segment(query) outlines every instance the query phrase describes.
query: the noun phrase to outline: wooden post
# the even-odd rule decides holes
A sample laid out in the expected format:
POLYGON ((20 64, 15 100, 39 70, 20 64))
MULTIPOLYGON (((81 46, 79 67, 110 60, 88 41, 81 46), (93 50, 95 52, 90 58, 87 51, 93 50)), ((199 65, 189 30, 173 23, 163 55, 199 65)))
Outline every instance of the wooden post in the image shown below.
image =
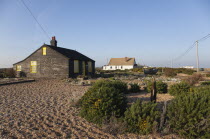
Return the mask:
POLYGON ((154 79, 154 85, 153 96, 154 94, 153 100, 155 104, 156 102, 157 92, 156 85, 156 81, 154 79))
POLYGON ((150 98, 151 102, 152 102, 156 103, 157 91, 156 86, 156 82, 154 76, 153 78, 151 92, 151 97, 150 98))
POLYGON ((151 95, 150 99, 152 103, 153 99, 153 82, 152 82, 151 95))

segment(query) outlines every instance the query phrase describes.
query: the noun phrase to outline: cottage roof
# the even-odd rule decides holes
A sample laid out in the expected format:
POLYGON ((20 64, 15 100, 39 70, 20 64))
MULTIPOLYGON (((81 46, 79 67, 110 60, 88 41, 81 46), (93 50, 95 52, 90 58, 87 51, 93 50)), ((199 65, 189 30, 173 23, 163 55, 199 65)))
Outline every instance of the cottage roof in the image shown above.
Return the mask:
POLYGON ((125 57, 123 58, 111 58, 108 65, 134 65, 135 63, 135 58, 131 58, 125 57))
POLYGON ((75 50, 67 49, 68 48, 57 47, 49 45, 46 45, 49 47, 65 56, 71 59, 86 60, 95 61, 86 56, 80 53, 75 50))
POLYGON ((80 53, 75 50, 73 50, 65 48, 54 46, 45 44, 43 45, 38 49, 30 55, 23 60, 18 62, 14 64, 13 65, 17 64, 21 62, 22 62, 28 58, 40 49, 40 48, 48 46, 46 47, 49 47, 54 50, 68 58, 72 59, 81 60, 86 60, 93 61, 93 62, 95 61, 86 56, 80 53))

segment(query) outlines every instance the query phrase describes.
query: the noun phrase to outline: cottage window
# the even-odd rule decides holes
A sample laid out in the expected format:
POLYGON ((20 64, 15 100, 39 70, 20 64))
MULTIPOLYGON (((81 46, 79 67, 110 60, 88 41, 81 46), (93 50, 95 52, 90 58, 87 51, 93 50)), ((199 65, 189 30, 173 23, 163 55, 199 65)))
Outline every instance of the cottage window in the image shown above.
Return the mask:
POLYGON ((31 61, 30 70, 31 73, 36 73, 37 71, 37 61, 31 61))
POLYGON ((21 65, 17 65, 16 67, 16 71, 21 71, 21 65))
POLYGON ((74 60, 74 73, 79 73, 79 61, 78 60, 74 60))
POLYGON ((47 48, 45 47, 43 47, 42 51, 44 56, 45 54, 46 56, 46 52, 47 48))
POLYGON ((85 61, 83 61, 82 64, 82 71, 83 73, 81 74, 86 75, 86 68, 85 61))
POLYGON ((92 62, 90 60, 88 63, 88 72, 92 72, 92 62))

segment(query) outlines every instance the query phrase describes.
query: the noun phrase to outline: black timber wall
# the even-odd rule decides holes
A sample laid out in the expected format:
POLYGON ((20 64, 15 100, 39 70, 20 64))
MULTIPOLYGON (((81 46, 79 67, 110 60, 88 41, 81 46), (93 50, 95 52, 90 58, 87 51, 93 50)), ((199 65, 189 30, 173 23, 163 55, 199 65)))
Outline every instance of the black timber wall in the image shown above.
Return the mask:
POLYGON ((23 61, 13 65, 14 70, 16 70, 16 65, 21 65, 22 71, 26 76, 26 77, 49 78, 68 78, 69 76, 69 59, 61 54, 57 52, 49 47, 45 46, 42 46, 42 47, 23 61), (30 73, 30 62, 33 61, 37 61, 37 73, 30 73), (46 55, 43 55, 42 50, 43 47, 45 47, 47 48, 46 52, 47 51, 46 55))
POLYGON ((85 72, 86 74, 84 75, 89 76, 93 76, 95 73, 95 62, 91 61, 92 63, 92 72, 88 72, 88 60, 79 60, 79 69, 79 73, 74 73, 74 60, 78 60, 79 59, 70 59, 69 62, 69 74, 70 76, 69 77, 75 78, 79 75, 83 75, 83 70, 84 66, 83 68, 83 62, 85 62, 85 72))

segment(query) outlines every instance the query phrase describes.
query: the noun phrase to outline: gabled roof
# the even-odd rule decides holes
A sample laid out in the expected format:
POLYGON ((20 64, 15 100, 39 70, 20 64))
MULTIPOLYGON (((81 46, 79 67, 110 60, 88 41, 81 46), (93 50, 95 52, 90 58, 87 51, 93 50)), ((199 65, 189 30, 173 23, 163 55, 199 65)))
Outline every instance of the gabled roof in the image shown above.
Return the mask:
POLYGON ((111 58, 108 65, 132 65, 137 64, 135 62, 135 58, 131 58, 126 57, 122 58, 111 58))
POLYGON ((68 48, 57 47, 49 45, 45 45, 47 46, 58 52, 63 55, 71 59, 86 60, 95 61, 86 56, 80 53, 75 50, 67 49, 68 48))
POLYGON ((40 49, 40 48, 48 46, 46 47, 49 47, 59 53, 66 57, 71 59, 82 60, 89 60, 95 62, 95 61, 84 55, 80 53, 75 50, 73 50, 65 48, 55 46, 49 45, 43 44, 45 45, 43 45, 38 49, 31 54, 23 60, 18 62, 12 65, 14 65, 18 63, 22 62, 28 58, 40 49))

